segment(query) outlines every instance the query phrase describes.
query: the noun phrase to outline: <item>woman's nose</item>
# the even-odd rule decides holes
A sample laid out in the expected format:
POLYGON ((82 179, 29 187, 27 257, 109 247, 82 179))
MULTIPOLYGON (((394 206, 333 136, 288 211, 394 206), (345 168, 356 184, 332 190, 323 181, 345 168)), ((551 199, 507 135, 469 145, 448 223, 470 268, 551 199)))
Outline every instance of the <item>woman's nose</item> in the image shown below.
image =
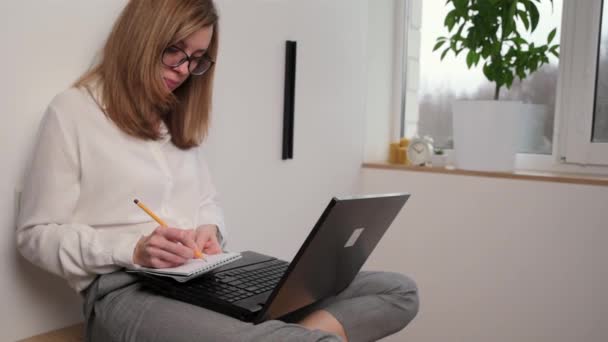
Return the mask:
POLYGON ((173 69, 179 73, 183 75, 187 75, 189 74, 188 65, 189 64, 187 61, 174 68, 173 69))

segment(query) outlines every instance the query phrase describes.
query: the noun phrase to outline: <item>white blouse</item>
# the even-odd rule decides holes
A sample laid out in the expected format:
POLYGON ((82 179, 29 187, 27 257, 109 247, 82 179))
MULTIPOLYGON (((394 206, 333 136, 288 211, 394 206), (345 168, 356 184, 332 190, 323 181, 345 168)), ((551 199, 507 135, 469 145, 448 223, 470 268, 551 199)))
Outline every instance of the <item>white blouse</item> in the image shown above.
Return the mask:
POLYGON ((132 202, 136 197, 172 226, 187 229, 204 224, 217 224, 225 244, 226 236, 222 212, 216 202, 216 192, 211 180, 206 162, 202 158, 200 148, 180 150, 171 143, 167 133, 162 141, 146 141, 129 136, 121 131, 101 110, 86 90, 72 88, 56 96, 50 104, 43 118, 33 159, 24 183, 17 229, 17 244, 22 255, 33 263, 66 279, 76 291, 84 290, 97 275, 112 272, 124 267, 134 267, 132 257, 135 246, 141 236, 148 234, 159 225, 132 202))

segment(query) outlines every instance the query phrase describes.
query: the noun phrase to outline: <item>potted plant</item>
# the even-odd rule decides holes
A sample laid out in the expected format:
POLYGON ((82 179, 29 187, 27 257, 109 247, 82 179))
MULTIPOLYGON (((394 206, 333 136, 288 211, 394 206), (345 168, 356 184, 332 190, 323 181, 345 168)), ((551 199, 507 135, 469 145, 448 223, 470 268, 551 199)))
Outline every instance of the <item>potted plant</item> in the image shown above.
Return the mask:
POLYGON ((447 0, 446 5, 454 7, 444 18, 444 25, 448 30, 448 36, 438 37, 433 51, 441 51, 441 61, 452 51, 456 57, 462 53, 466 55, 466 63, 468 68, 482 64, 485 77, 495 85, 494 101, 457 101, 453 104, 454 144, 456 166, 460 168, 497 171, 505 171, 513 169, 519 130, 523 108, 521 103, 513 101, 499 101, 501 87, 510 88, 516 77, 523 81, 527 77, 549 61, 549 54, 559 58, 559 45, 552 43, 556 35, 556 28, 549 33, 546 44, 538 46, 524 38, 521 33, 536 31, 541 16, 537 6, 544 0, 447 0))

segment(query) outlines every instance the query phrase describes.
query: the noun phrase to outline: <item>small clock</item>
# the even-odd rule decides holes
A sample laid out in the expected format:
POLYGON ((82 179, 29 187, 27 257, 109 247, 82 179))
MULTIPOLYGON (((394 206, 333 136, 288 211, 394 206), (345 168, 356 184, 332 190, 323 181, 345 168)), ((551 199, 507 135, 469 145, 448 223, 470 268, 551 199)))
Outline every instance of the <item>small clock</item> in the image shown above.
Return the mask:
POLYGON ((410 142, 407 151, 407 157, 409 161, 412 165, 419 166, 423 166, 430 163, 432 159, 433 151, 433 142, 432 138, 426 136, 421 138, 419 137, 414 137, 410 142))

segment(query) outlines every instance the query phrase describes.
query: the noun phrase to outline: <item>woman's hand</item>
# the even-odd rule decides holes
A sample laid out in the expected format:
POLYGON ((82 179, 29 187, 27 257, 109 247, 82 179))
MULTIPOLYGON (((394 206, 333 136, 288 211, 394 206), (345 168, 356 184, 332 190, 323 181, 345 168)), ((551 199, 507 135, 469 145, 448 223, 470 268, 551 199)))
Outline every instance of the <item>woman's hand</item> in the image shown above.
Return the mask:
POLYGON ((195 237, 194 239, 198 248, 205 254, 211 255, 221 253, 222 251, 221 247, 218 241, 218 227, 215 225, 202 225, 195 229, 195 237))
POLYGON ((150 235, 141 237, 135 248, 133 255, 133 262, 144 267, 161 268, 175 267, 183 264, 188 260, 194 258, 194 250, 200 250, 197 246, 195 238, 195 230, 185 230, 176 228, 164 227, 157 227, 150 235))

